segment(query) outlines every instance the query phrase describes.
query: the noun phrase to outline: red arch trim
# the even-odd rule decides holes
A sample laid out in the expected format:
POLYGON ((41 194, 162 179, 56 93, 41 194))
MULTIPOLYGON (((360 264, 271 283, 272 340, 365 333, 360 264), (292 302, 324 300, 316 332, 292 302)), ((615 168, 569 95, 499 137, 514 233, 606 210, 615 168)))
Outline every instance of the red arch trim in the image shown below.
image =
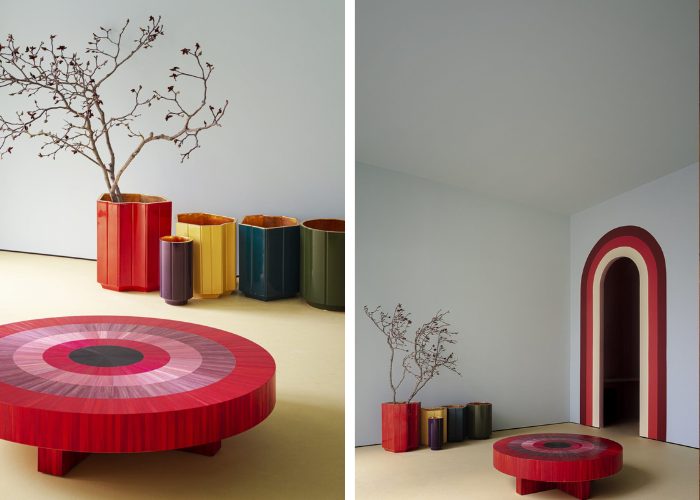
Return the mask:
POLYGON ((666 268, 664 255, 657 241, 644 229, 634 226, 623 226, 610 231, 597 242, 588 257, 583 270, 581 284, 581 308, 580 312, 581 336, 580 422, 585 425, 592 425, 593 375, 593 285, 596 269, 605 255, 615 248, 624 247, 631 247, 641 254, 646 264, 648 272, 648 292, 649 340, 648 353, 649 393, 648 438, 666 441, 666 268))

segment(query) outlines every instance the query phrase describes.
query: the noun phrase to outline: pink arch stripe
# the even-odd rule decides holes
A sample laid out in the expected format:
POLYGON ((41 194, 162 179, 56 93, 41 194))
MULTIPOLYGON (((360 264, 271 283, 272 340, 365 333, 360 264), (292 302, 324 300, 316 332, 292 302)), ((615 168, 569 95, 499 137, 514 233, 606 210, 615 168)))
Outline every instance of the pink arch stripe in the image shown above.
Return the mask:
POLYGON ((596 271, 606 254, 617 248, 629 247, 637 251, 644 258, 648 271, 648 320, 649 325, 648 348, 648 371, 649 375, 648 402, 648 438, 666 441, 666 272, 665 259, 660 246, 650 233, 640 227, 632 226, 623 226, 610 231, 599 240, 590 253, 583 269, 581 284, 581 308, 580 312, 581 332, 580 422, 585 425, 593 425, 593 357, 601 353, 593 353, 593 290, 596 271))

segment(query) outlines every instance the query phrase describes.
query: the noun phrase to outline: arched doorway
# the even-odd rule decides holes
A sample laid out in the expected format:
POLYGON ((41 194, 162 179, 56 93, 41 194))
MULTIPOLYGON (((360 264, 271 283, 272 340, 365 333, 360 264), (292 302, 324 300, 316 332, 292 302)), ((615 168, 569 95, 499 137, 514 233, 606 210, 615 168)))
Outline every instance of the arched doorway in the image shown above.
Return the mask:
POLYGON ((603 385, 603 426, 608 427, 620 423, 639 426, 640 361, 640 312, 639 272, 634 261, 626 257, 621 257, 610 264, 603 277, 601 302, 602 312, 601 330, 603 385))
POLYGON ((663 252, 653 236, 644 229, 634 226, 624 226, 610 231, 599 240, 589 255, 583 270, 581 285, 581 339, 580 420, 582 424, 601 428, 604 423, 604 379, 605 283, 607 274, 619 259, 629 259, 637 269, 639 285, 639 424, 641 436, 664 441, 666 437, 666 273, 663 252))

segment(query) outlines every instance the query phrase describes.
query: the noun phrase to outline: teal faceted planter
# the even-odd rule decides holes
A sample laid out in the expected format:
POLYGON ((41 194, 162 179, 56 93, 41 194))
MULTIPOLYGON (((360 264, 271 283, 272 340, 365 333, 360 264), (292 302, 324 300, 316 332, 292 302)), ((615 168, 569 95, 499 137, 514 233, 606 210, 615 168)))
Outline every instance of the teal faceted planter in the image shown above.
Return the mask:
POLYGON ((321 309, 333 311, 345 311, 345 236, 344 231, 345 221, 340 219, 312 219, 303 222, 301 226, 301 259, 300 294, 311 306, 321 309))
POLYGON ((447 442, 461 442, 467 438, 467 407, 464 405, 447 405, 443 407, 447 409, 447 442))
POLYGON ((264 301, 269 301, 293 297, 299 292, 300 246, 300 227, 297 219, 280 216, 252 215, 244 218, 239 224, 239 289, 248 297, 264 301))

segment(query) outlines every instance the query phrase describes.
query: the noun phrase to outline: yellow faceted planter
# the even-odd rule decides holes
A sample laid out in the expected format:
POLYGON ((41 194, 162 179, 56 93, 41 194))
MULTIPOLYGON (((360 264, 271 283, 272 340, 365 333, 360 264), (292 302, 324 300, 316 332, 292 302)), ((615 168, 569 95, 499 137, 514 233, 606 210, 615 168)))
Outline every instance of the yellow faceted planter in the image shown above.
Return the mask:
POLYGON ((193 287, 194 297, 201 298, 217 298, 223 295, 229 294, 236 289, 236 219, 227 217, 203 213, 177 214, 176 235, 188 237, 193 240, 193 287))
MULTIPOLYGON (((445 424, 447 420, 447 409, 443 407, 428 407, 426 408, 421 408, 421 444, 429 445, 428 434, 428 417, 442 417, 445 424)), ((447 425, 443 425, 443 438, 442 440, 443 444, 447 442, 447 425)))

